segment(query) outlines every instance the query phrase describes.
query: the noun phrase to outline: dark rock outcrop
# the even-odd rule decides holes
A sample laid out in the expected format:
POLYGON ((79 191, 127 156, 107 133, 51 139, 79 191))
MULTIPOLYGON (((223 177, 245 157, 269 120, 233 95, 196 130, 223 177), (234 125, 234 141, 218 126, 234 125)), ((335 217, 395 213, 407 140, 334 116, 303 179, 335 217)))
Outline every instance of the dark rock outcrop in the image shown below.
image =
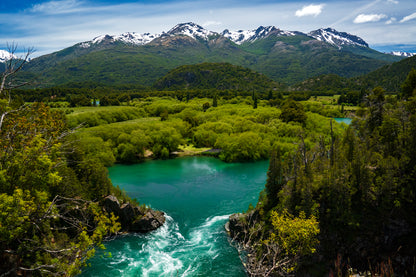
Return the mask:
POLYGON ((121 225, 121 231, 128 232, 137 232, 144 233, 155 230, 163 225, 165 221, 164 213, 160 211, 155 211, 151 209, 142 209, 128 202, 120 205, 118 200, 114 195, 110 195, 105 197, 102 203, 103 209, 109 214, 113 213, 117 217, 121 225))
POLYGON ((159 211, 149 210, 147 213, 133 221, 131 225, 130 226, 130 231, 135 232, 148 232, 156 229, 161 226, 162 226, 165 221, 164 213, 159 211))
POLYGON ((226 224, 226 229, 229 234, 230 237, 235 240, 244 242, 245 244, 245 238, 246 238, 250 228, 254 226, 256 222, 258 222, 259 218, 259 214, 257 210, 258 209, 256 209, 252 211, 244 214, 242 213, 233 214, 229 217, 229 221, 227 225, 226 224))

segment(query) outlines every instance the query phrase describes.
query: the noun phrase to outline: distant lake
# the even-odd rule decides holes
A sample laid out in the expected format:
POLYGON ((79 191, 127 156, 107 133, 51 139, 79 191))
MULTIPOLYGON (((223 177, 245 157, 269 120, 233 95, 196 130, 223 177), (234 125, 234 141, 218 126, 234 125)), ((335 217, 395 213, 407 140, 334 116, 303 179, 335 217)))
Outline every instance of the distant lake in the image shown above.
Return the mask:
POLYGON ((352 119, 350 118, 334 118, 335 121, 339 123, 344 123, 348 125, 350 125, 352 121, 352 119))

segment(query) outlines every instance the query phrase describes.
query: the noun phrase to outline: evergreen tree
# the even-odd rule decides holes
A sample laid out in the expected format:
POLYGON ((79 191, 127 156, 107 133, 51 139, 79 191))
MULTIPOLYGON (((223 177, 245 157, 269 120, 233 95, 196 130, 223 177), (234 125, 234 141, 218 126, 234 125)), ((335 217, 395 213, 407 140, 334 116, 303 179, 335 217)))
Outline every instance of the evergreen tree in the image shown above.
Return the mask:
POLYGON ((367 98, 368 101, 367 104, 369 108, 369 116, 367 124, 368 124, 370 130, 373 131, 376 127, 381 126, 383 119, 384 109, 385 97, 385 93, 384 89, 380 87, 376 87, 370 94, 367 98))
POLYGON ((412 69, 409 73, 405 81, 402 85, 402 97, 406 99, 411 97, 414 95, 416 95, 416 71, 413 67, 412 69))
POLYGON ((265 186, 268 200, 267 204, 266 209, 269 210, 278 204, 279 200, 278 199, 278 193, 281 189, 283 185, 283 176, 281 151, 280 147, 277 147, 271 151, 271 153, 267 175, 267 181, 265 186))
POLYGON ((217 93, 215 93, 213 98, 213 102, 212 106, 215 107, 217 107, 218 103, 217 104, 218 100, 218 98, 217 100, 218 96, 217 93))

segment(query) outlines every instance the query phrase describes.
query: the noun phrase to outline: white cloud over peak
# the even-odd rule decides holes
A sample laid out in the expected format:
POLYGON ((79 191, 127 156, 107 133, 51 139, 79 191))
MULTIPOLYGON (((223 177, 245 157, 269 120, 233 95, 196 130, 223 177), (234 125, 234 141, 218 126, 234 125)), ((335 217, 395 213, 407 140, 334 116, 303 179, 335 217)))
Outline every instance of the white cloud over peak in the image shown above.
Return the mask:
POLYGON ((321 13, 324 6, 324 4, 314 5, 315 4, 311 4, 307 6, 303 6, 303 8, 296 11, 295 14, 297 17, 310 16, 315 16, 315 17, 321 13))
POLYGON ((383 19, 387 18, 387 15, 383 14, 359 14, 354 20, 353 22, 357 24, 364 23, 373 22, 377 22, 383 19))
POLYGON ((400 23, 403 23, 411 20, 416 19, 416 12, 411 14, 407 16, 405 16, 401 21, 400 19, 400 23))

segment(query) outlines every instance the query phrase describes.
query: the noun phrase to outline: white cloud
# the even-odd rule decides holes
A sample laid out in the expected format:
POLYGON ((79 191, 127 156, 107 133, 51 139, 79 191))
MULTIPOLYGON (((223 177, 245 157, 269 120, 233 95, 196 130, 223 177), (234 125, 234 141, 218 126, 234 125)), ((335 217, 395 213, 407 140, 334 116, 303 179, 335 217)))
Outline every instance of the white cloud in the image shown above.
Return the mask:
POLYGON ((82 5, 82 2, 78 0, 56 0, 51 1, 33 5, 31 9, 29 9, 30 12, 37 13, 55 14, 66 13, 71 13, 82 5))
POLYGON ((399 1, 395 0, 387 0, 388 3, 397 4, 399 4, 399 1))
MULTIPOLYGON (((374 6, 379 4, 380 2, 385 0, 375 0, 368 3, 367 1, 365 5, 356 7, 351 10, 350 7, 344 6, 339 10, 344 12, 339 13, 341 16, 341 18, 337 19, 337 21, 330 25, 335 26, 341 24, 348 21, 348 22, 358 14, 362 13, 368 10, 374 6)), ((347 5, 351 6, 349 3, 347 5)))
POLYGON ((361 23, 376 22, 381 20, 382 19, 386 18, 388 17, 384 14, 359 14, 354 20, 353 22, 357 24, 361 23))
POLYGON ((31 9, 12 13, 12 11, 0 11, 0 49, 5 48, 5 43, 13 41, 22 46, 33 46, 37 49, 36 56, 53 52, 104 34, 116 35, 126 32, 149 33, 159 33, 167 31, 178 23, 192 21, 203 26, 212 31, 221 32, 225 29, 234 30, 252 30, 261 25, 266 26, 273 25, 283 30, 306 32, 328 26, 360 36, 370 44, 381 43, 389 43, 416 44, 416 30, 412 21, 402 24, 401 28, 397 30, 397 25, 407 15, 415 11, 415 0, 400 0, 400 5, 390 4, 385 0, 363 0, 319 1, 314 4, 325 3, 319 15, 313 17, 316 13, 308 13, 313 16, 298 17, 294 15, 296 10, 305 11, 312 0, 280 1, 263 1, 211 0, 207 1, 199 0, 181 0, 145 2, 141 1, 122 1, 112 5, 108 1, 88 0, 41 0, 48 3, 41 5, 33 5, 31 9), (389 15, 376 24, 354 24, 353 20, 360 14, 373 14, 389 15), (393 16, 398 19, 393 24, 386 24, 393 16), (66 12, 63 7, 68 8, 66 12))
POLYGON ((398 20, 394 17, 391 17, 387 22, 386 20, 386 24, 391 24, 397 21, 398 20))
POLYGON ((295 14, 297 17, 310 16, 315 16, 315 17, 321 13, 324 6, 324 4, 314 5, 315 4, 311 4, 307 6, 303 6, 303 8, 296 11, 295 14))
POLYGON ((416 12, 414 13, 413 13, 405 17, 401 20, 400 19, 400 23, 403 23, 411 20, 416 19, 416 12))

